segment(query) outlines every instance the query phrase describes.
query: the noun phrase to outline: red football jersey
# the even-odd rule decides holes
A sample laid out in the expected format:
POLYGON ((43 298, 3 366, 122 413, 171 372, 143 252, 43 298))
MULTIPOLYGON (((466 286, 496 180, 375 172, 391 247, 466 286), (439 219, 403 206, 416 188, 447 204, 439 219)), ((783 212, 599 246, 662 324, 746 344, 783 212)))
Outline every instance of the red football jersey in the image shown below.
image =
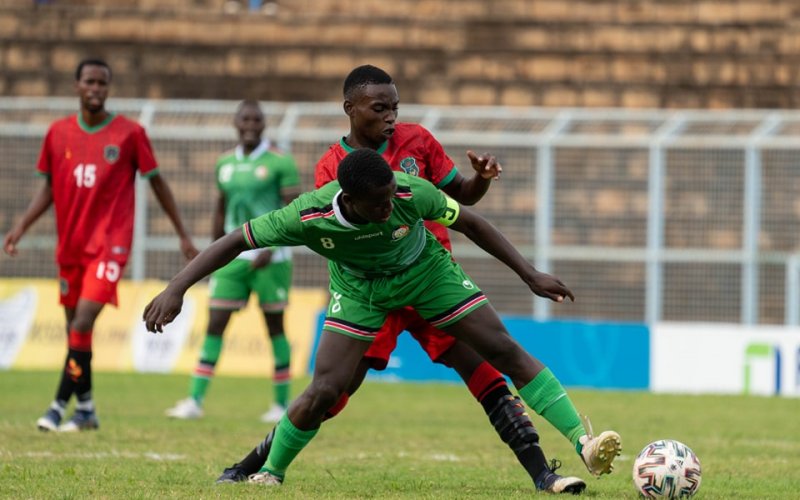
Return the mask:
MULTIPOLYGON (((426 179, 441 189, 453 180, 457 173, 457 169, 440 144, 425 128, 417 124, 397 123, 393 136, 377 150, 394 170, 400 171, 426 179)), ((319 188, 337 178, 338 165, 345 156, 354 150, 341 139, 338 143, 332 145, 317 163, 315 171, 315 187, 319 188)), ((451 244, 447 230, 444 226, 426 220, 425 225, 447 249, 451 251, 451 244)))
POLYGON ((98 257, 113 256, 115 260, 125 262, 132 244, 135 197, 134 181, 137 168, 142 175, 156 174, 157 165, 150 143, 143 128, 137 123, 122 116, 112 115, 105 123, 90 128, 77 116, 72 116, 53 122, 45 138, 37 167, 39 172, 50 177, 54 202, 58 240, 56 259, 60 265, 83 264, 98 257))

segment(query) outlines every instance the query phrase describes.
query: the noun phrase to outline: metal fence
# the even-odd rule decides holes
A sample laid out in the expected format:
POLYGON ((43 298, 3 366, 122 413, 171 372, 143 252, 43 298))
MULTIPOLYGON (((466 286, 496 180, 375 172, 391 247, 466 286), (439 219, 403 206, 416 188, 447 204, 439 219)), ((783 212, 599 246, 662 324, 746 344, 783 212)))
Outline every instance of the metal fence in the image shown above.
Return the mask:
MULTIPOLYGON (((566 317, 621 321, 679 320, 765 324, 800 324, 800 173, 800 113, 761 111, 661 111, 409 106, 401 106, 400 120, 420 123, 432 131, 467 176, 471 174, 465 150, 488 151, 500 157, 505 173, 476 208, 503 231, 538 268, 559 275, 577 295, 575 304, 557 305, 533 297, 514 274, 457 234, 454 239, 456 257, 487 293, 499 311, 543 318, 566 317)), ((163 172, 173 188, 188 226, 201 244, 207 244, 215 195, 213 168, 217 155, 235 144, 232 116, 237 102, 125 100, 112 99, 108 108, 138 119, 147 128, 163 172)), ((42 138, 50 122, 77 109, 75 98, 24 99, 0 98, 0 150, 3 164, 0 231, 6 231, 23 211, 37 185, 33 172, 42 138)), ((313 165, 329 146, 349 130, 340 103, 269 103, 262 103, 269 123, 267 135, 294 155, 300 167, 304 190, 313 188, 313 165)), ((135 249, 126 273, 130 279, 170 278, 182 265, 178 244, 167 219, 141 181, 135 249)), ((1 277, 53 277, 54 218, 46 215, 26 236, 17 259, 0 258, 1 277)), ((324 287, 327 278, 321 258, 299 249, 296 253, 295 285, 324 287)))

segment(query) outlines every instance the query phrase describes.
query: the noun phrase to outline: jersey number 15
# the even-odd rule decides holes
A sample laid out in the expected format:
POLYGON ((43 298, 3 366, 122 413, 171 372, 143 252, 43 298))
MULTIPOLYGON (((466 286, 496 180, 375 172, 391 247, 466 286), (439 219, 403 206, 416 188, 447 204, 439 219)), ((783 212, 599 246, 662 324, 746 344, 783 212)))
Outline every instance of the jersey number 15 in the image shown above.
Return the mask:
POLYGON ((81 163, 74 168, 73 174, 76 179, 77 187, 83 187, 90 188, 94 186, 96 179, 96 164, 85 164, 81 163))

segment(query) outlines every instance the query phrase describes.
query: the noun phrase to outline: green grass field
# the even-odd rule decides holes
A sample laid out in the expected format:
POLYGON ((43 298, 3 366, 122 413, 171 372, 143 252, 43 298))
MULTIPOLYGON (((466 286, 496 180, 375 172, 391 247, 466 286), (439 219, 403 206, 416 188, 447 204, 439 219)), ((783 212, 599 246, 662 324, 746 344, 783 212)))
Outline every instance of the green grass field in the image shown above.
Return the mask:
MULTIPOLYGON (((185 394, 187 376, 98 373, 95 377, 95 393, 101 425, 99 432, 76 434, 41 433, 34 424, 51 400, 58 374, 51 372, 0 372, 0 496, 7 498, 203 498, 264 497, 267 491, 256 484, 214 485, 217 475, 251 449, 270 429, 257 418, 267 408, 269 384, 266 380, 221 377, 214 381, 206 406, 206 419, 188 422, 167 420, 162 411, 185 394)), ((431 384, 367 383, 340 416, 325 424, 315 440, 296 460, 281 488, 267 493, 279 498, 508 498, 534 494, 533 486, 513 456, 490 427, 484 413, 462 386, 431 384)), ((572 390, 571 395, 580 410, 589 413, 596 429, 613 428, 623 436, 623 451, 614 474, 591 480, 568 442, 537 416, 536 420, 546 453, 563 461, 561 472, 587 478, 587 497, 602 499, 637 498, 631 479, 632 459, 645 444, 659 438, 677 438, 692 447, 703 464, 703 480, 698 499, 755 498, 798 498, 800 487, 800 401, 774 398, 665 396, 637 393, 572 390)), ((295 390, 301 390, 306 379, 295 382, 295 390)))

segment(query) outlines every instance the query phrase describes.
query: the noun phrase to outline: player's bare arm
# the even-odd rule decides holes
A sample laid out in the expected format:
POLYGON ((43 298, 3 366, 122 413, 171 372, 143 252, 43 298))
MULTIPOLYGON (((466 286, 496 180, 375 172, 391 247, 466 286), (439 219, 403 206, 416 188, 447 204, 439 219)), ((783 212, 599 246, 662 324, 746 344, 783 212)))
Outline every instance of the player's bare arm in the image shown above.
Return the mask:
POLYGON ((44 180, 40 188, 35 194, 23 215, 15 226, 5 235, 3 245, 4 251, 9 255, 14 257, 17 253, 17 244, 23 235, 32 224, 49 208, 53 201, 52 189, 49 178, 44 180))
POLYGON ((495 227, 482 217, 468 209, 461 207, 456 221, 449 227, 464 234, 477 245, 516 272, 535 294, 561 303, 567 296, 574 302, 574 294, 558 278, 536 270, 495 227))
POLYGON ((188 288, 203 278, 231 261, 243 251, 249 249, 241 230, 237 229, 217 240, 191 260, 169 283, 166 289, 153 299, 145 308, 143 316, 148 332, 163 332, 163 326, 171 322, 180 312, 184 295, 188 288))
POLYGON ((459 174, 448 184, 442 188, 444 192, 463 205, 474 205, 486 194, 493 179, 498 179, 502 172, 502 167, 496 157, 487 153, 480 155, 476 155, 473 151, 468 150, 467 155, 475 172, 473 176, 469 179, 459 174))
POLYGON ((194 245, 189 235, 184 226, 179 214, 175 200, 171 190, 166 182, 161 175, 155 175, 150 178, 150 185, 162 208, 168 216, 180 238, 180 247, 185 259, 190 260, 197 256, 199 251, 194 245))

